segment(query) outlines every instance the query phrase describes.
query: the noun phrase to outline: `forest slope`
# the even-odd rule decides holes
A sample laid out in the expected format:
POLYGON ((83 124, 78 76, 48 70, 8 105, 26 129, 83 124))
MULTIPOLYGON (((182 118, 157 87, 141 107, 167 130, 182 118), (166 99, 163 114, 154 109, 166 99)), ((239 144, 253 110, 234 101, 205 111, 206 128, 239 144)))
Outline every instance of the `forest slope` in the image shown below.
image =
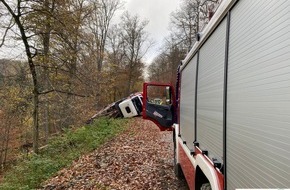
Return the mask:
POLYGON ((145 121, 139 118, 134 118, 134 122, 131 123, 128 130, 117 137, 106 143, 98 149, 91 153, 83 156, 77 160, 69 167, 58 172, 56 176, 47 181, 43 185, 43 189, 130 189, 188 189, 184 181, 180 181, 174 176, 173 165, 173 155, 172 132, 159 132, 159 129, 151 122, 145 121))

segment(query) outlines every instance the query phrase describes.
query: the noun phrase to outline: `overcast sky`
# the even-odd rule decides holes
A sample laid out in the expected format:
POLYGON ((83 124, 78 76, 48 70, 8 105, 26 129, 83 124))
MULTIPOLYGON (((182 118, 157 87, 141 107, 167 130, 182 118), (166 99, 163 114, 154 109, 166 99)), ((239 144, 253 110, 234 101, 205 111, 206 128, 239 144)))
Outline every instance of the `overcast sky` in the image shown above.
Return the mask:
MULTIPOLYGON (((146 63, 150 63, 157 54, 162 44, 164 38, 169 34, 168 30, 168 26, 170 18, 170 13, 176 10, 179 6, 179 2, 182 0, 123 0, 124 4, 124 9, 116 13, 116 20, 118 20, 122 13, 127 9, 131 15, 139 15, 142 20, 147 19, 149 20, 149 24, 147 25, 146 30, 149 34, 152 39, 154 40, 155 44, 147 54, 144 60, 146 63)), ((20 41, 18 46, 19 50, 17 50, 14 48, 10 49, 4 48, 0 48, 0 58, 11 57, 18 59, 24 59, 26 58, 24 54, 19 54, 23 46, 20 41)), ((14 41, 12 46, 15 47, 14 41)), ((8 44, 10 43, 5 43, 8 44)))
POLYGON ((153 48, 148 52, 146 57, 145 60, 147 63, 151 62, 154 57, 158 52, 162 44, 163 40, 168 34, 168 26, 171 12, 176 10, 179 6, 179 4, 180 0, 123 0, 125 3, 125 9, 129 11, 129 13, 134 15, 137 14, 143 19, 148 19, 149 23, 146 29, 155 42, 155 44, 153 48))

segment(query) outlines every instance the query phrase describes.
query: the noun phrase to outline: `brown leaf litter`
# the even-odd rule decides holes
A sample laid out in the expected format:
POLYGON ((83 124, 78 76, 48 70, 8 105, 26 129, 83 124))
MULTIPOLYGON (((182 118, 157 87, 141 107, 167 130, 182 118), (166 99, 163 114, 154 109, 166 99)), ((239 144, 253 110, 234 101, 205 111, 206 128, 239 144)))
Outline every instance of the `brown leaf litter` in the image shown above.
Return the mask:
POLYGON ((175 177, 173 169, 173 153, 172 132, 160 132, 158 128, 151 122, 142 120, 141 118, 134 118, 134 122, 131 122, 130 128, 124 133, 118 136, 114 139, 106 143, 92 153, 85 155, 73 162, 71 166, 58 172, 56 176, 45 182, 42 188, 46 190, 77 189, 115 190, 140 190, 144 189, 159 190, 187 190, 188 188, 185 181, 180 181, 175 177))

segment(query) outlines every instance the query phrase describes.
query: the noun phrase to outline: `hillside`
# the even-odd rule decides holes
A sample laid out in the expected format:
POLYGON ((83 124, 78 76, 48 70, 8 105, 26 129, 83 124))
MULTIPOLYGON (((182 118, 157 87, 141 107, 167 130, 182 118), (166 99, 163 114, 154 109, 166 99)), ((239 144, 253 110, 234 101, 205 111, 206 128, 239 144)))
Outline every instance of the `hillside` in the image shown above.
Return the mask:
POLYGON ((184 181, 180 181, 174 176, 173 165, 173 155, 172 132, 159 132, 159 129, 151 122, 145 121, 139 118, 134 118, 135 122, 130 124, 129 129, 124 133, 113 139, 89 154, 83 156, 77 160, 69 167, 58 172, 57 175, 43 184, 43 189, 122 189, 126 190, 133 189, 175 189, 184 190, 188 189, 184 181))

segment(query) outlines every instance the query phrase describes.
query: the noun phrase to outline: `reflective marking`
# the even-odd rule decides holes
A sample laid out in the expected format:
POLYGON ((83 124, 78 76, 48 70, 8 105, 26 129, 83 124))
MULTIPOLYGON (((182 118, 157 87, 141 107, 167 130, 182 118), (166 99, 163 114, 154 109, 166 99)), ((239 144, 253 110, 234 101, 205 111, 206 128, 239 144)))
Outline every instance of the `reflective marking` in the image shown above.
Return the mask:
POLYGON ((159 113, 156 111, 155 112, 154 110, 153 115, 157 117, 163 118, 163 116, 159 113))

